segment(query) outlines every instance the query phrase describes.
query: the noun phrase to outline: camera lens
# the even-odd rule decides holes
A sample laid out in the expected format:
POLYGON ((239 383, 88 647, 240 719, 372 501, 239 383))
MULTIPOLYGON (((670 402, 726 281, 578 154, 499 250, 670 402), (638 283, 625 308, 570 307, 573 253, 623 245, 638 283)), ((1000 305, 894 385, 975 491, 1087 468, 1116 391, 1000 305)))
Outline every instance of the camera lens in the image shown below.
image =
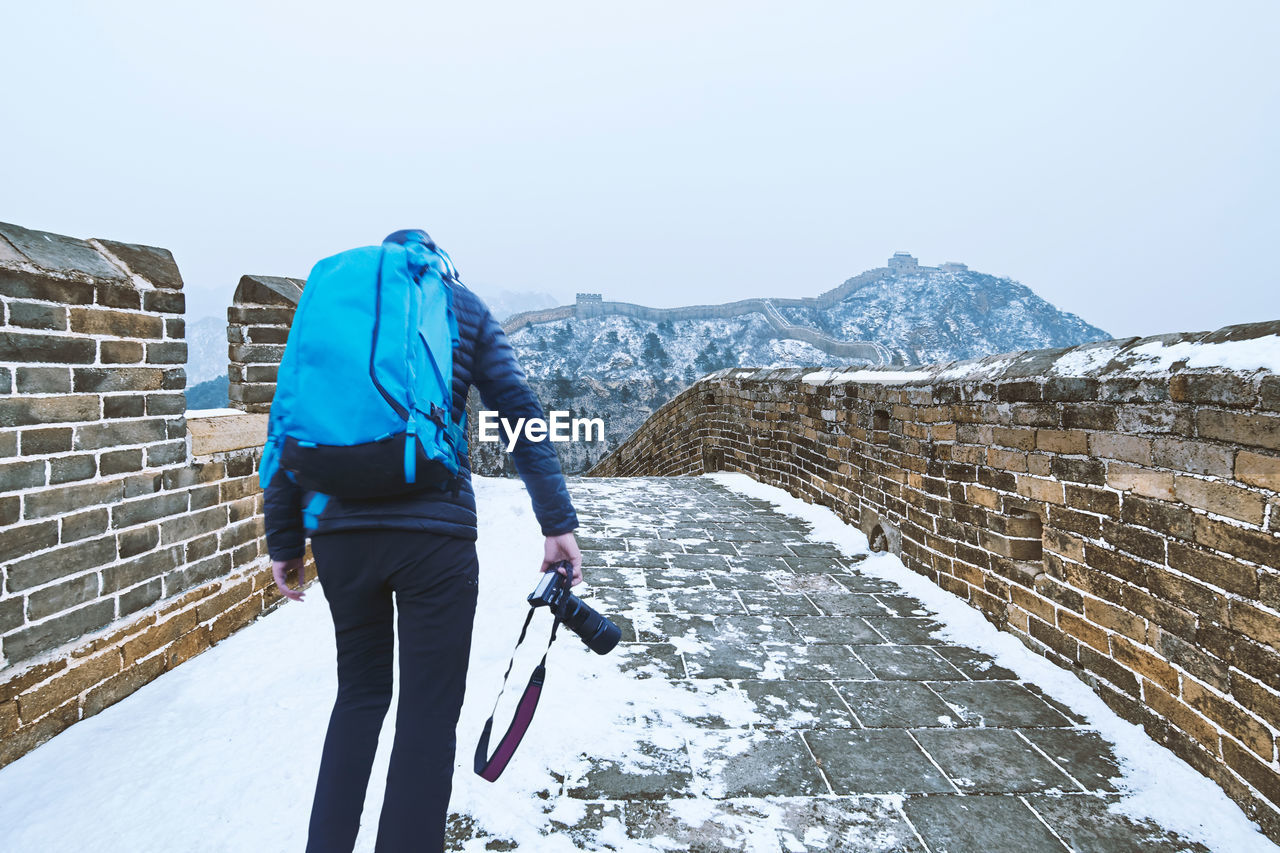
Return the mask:
POLYGON ((614 648, 620 639, 620 629, 608 619, 597 612, 575 595, 567 593, 558 613, 561 622, 575 632, 591 650, 601 655, 606 654, 614 648))

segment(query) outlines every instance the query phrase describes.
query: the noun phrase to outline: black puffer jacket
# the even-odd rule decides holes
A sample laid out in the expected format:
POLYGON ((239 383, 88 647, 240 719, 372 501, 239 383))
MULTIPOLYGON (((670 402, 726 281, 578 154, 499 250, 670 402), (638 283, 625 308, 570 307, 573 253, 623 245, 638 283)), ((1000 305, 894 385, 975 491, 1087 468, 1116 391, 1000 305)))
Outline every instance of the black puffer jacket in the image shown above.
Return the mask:
MULTIPOLYGON (((356 529, 420 530, 472 540, 476 539, 476 504, 469 471, 464 469, 460 493, 431 491, 408 496, 371 500, 343 500, 333 497, 325 507, 314 530, 304 530, 302 508, 311 496, 288 479, 283 469, 277 471, 265 492, 265 526, 269 556, 276 561, 303 556, 306 534, 356 529)), ((476 385, 484 407, 513 422, 518 418, 545 417, 539 402, 529 386, 505 334, 482 300, 462 285, 452 284, 454 309, 459 331, 459 343, 453 355, 453 414, 456 420, 464 409, 470 386, 476 385)), ((521 435, 513 451, 516 468, 525 484, 544 535, 556 535, 577 529, 578 522, 554 448, 548 441, 530 442, 521 435)))

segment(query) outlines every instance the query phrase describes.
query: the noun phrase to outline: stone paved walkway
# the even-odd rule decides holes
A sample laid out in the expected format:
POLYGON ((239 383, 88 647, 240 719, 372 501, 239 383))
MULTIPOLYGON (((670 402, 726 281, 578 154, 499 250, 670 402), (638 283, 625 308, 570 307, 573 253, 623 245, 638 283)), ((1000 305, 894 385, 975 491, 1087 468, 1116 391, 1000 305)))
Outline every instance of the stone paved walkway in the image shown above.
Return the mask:
MULTIPOLYGON (((559 793, 590 800, 586 819, 562 830, 587 849, 626 849, 625 842, 603 843, 593 832, 606 817, 621 818, 631 839, 664 838, 672 850, 909 851, 996 853, 1000 851, 1173 851, 1205 849, 1107 812, 1117 767, 1108 745, 1071 713, 979 652, 936 640, 934 614, 887 582, 858 573, 860 558, 846 559, 833 547, 808 541, 806 525, 706 479, 627 480, 626 501, 617 501, 619 481, 578 480, 571 487, 584 513, 581 543, 595 604, 622 624, 628 667, 704 697, 710 710, 679 747, 652 746, 644 769, 599 765, 583 779, 566 779, 559 793), (745 708, 751 713, 718 714, 716 708, 745 708)), ((455 846, 468 835, 465 825, 452 827, 455 846)))

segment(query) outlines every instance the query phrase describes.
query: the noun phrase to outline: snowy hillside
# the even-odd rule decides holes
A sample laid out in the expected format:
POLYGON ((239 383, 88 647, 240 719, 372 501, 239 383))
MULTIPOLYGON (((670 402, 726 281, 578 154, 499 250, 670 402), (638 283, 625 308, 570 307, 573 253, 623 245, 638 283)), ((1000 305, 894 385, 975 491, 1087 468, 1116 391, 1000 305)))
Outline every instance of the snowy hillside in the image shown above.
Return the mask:
POLYGON ((871 339, 882 343, 907 363, 924 363, 981 357, 1010 351, 1068 346, 1111 337, 1106 332, 1067 312, 1061 311, 1016 281, 972 271, 922 270, 864 284, 828 309, 778 306, 781 314, 793 323, 812 327, 838 339, 871 339))
MULTIPOLYGON (((560 409, 605 419, 607 447, 560 446, 564 466, 580 472, 632 432, 650 413, 701 376, 724 367, 840 366, 852 363, 849 357, 832 355, 808 343, 782 336, 762 311, 745 310, 737 316, 660 320, 613 313, 606 303, 601 316, 577 316, 526 325, 510 333, 511 341, 546 409, 560 409)), ((781 320, 841 341, 865 340, 882 345, 895 363, 911 364, 962 359, 1020 350, 1067 346, 1110 338, 1107 332, 1055 307, 1018 282, 953 266, 943 269, 916 266, 913 258, 908 268, 868 271, 823 296, 798 305, 795 299, 780 298, 772 303, 781 320)), ((475 458, 477 470, 498 474, 504 469, 500 457, 484 451, 475 458)))

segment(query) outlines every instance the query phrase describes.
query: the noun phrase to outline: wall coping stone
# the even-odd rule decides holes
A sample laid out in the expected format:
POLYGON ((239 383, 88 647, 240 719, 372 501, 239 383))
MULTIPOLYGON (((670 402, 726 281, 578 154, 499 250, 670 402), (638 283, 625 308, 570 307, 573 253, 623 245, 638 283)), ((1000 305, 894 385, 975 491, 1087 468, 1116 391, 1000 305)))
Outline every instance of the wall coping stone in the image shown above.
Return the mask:
POLYGON ((268 414, 250 414, 234 409, 212 409, 208 410, 188 410, 186 414, 187 431, 190 437, 193 457, 262 446, 266 439, 268 414))

